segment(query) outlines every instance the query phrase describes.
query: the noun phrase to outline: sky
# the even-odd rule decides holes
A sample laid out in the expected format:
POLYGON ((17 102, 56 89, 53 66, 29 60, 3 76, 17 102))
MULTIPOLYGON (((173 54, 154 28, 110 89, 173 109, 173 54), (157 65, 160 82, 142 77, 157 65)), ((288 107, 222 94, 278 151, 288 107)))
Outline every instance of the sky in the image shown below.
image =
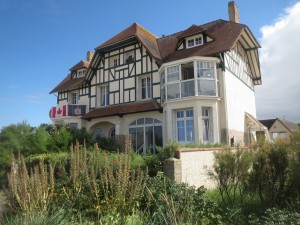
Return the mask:
MULTIPOLYGON (((0 79, 1 83, 0 94, 0 129, 11 124, 26 122, 33 126, 38 126, 42 123, 50 123, 49 111, 52 106, 56 106, 56 96, 48 94, 68 73, 70 68, 81 60, 86 58, 87 51, 92 51, 99 45, 135 22, 159 37, 183 30, 194 24, 199 25, 218 19, 228 20, 227 1, 223 0, 188 0, 183 2, 174 0, 154 0, 150 1, 140 0, 89 0, 85 1, 73 0, 0 0, 0 79)), ((263 48, 259 49, 262 77, 262 85, 255 87, 257 115, 257 119, 283 118, 290 121, 300 123, 300 79, 298 63, 300 56, 300 1, 294 0, 235 0, 239 10, 241 23, 248 26, 263 48)))

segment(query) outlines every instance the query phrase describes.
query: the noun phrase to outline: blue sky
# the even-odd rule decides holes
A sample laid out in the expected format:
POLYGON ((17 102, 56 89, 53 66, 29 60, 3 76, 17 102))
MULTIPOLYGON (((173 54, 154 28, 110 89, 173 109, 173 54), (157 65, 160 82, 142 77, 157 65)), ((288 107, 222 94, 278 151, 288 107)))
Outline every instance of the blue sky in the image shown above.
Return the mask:
MULTIPOLYGON (((185 1, 157 0, 150 1, 134 0, 121 1, 113 0, 89 0, 85 1, 71 0, 0 0, 0 76, 2 85, 0 89, 0 128, 10 124, 25 121, 34 127, 42 123, 51 123, 48 114, 51 107, 56 105, 56 96, 48 94, 68 73, 69 69, 78 62, 86 57, 86 52, 94 48, 125 28, 136 22, 158 36, 171 34, 187 28, 193 24, 201 24, 218 19, 228 19, 227 7, 228 1, 212 0, 189 0, 185 1)), ((295 72, 299 54, 293 44, 297 43, 300 48, 300 22, 296 21, 300 13, 300 2, 293 0, 253 0, 249 1, 237 0, 240 15, 241 23, 247 24, 262 46, 261 53, 261 62, 263 85, 256 88, 257 96, 257 118, 262 119, 280 117, 296 122, 300 122, 300 104, 296 97, 300 92, 295 85, 300 84, 300 80, 295 72), (282 61, 284 55, 290 58, 298 57, 296 60, 282 61), (294 34, 283 36, 280 44, 280 35, 288 31, 294 34), (275 54, 279 56, 272 61, 268 59, 275 54), (287 43, 290 48, 286 49, 282 43, 287 43), (274 64, 284 69, 278 69, 274 64)))

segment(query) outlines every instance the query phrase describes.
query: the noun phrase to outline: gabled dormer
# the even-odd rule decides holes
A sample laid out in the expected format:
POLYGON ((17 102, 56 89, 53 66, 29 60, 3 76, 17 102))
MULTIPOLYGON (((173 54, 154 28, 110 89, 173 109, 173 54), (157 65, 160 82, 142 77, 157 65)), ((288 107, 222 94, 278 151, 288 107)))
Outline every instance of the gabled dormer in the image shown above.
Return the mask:
POLYGON ((204 28, 202 26, 192 25, 192 26, 182 32, 178 37, 178 43, 177 50, 183 49, 187 49, 203 45, 204 44, 207 42, 214 40, 208 36, 205 32, 204 28))

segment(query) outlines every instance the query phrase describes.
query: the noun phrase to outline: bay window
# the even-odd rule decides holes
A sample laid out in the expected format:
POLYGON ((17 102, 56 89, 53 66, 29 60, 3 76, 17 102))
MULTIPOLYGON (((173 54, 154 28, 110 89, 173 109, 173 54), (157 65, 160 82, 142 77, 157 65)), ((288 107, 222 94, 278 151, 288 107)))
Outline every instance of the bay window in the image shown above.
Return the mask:
POLYGON ((161 97, 162 103, 167 100, 186 97, 193 96, 218 96, 218 82, 216 74, 216 63, 213 61, 206 61, 194 60, 187 63, 167 67, 161 71, 161 97))

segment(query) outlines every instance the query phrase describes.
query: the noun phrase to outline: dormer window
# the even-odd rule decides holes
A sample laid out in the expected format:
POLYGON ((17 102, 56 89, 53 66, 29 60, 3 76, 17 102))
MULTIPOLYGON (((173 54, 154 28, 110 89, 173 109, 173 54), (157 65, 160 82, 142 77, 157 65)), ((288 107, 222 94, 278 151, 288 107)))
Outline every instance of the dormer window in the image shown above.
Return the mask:
POLYGON ((79 78, 85 76, 86 70, 80 70, 82 71, 78 71, 77 74, 77 78, 79 78))
POLYGON ((186 39, 186 44, 187 42, 186 48, 190 48, 201 45, 203 44, 203 40, 202 35, 196 35, 198 36, 193 36, 186 39))

